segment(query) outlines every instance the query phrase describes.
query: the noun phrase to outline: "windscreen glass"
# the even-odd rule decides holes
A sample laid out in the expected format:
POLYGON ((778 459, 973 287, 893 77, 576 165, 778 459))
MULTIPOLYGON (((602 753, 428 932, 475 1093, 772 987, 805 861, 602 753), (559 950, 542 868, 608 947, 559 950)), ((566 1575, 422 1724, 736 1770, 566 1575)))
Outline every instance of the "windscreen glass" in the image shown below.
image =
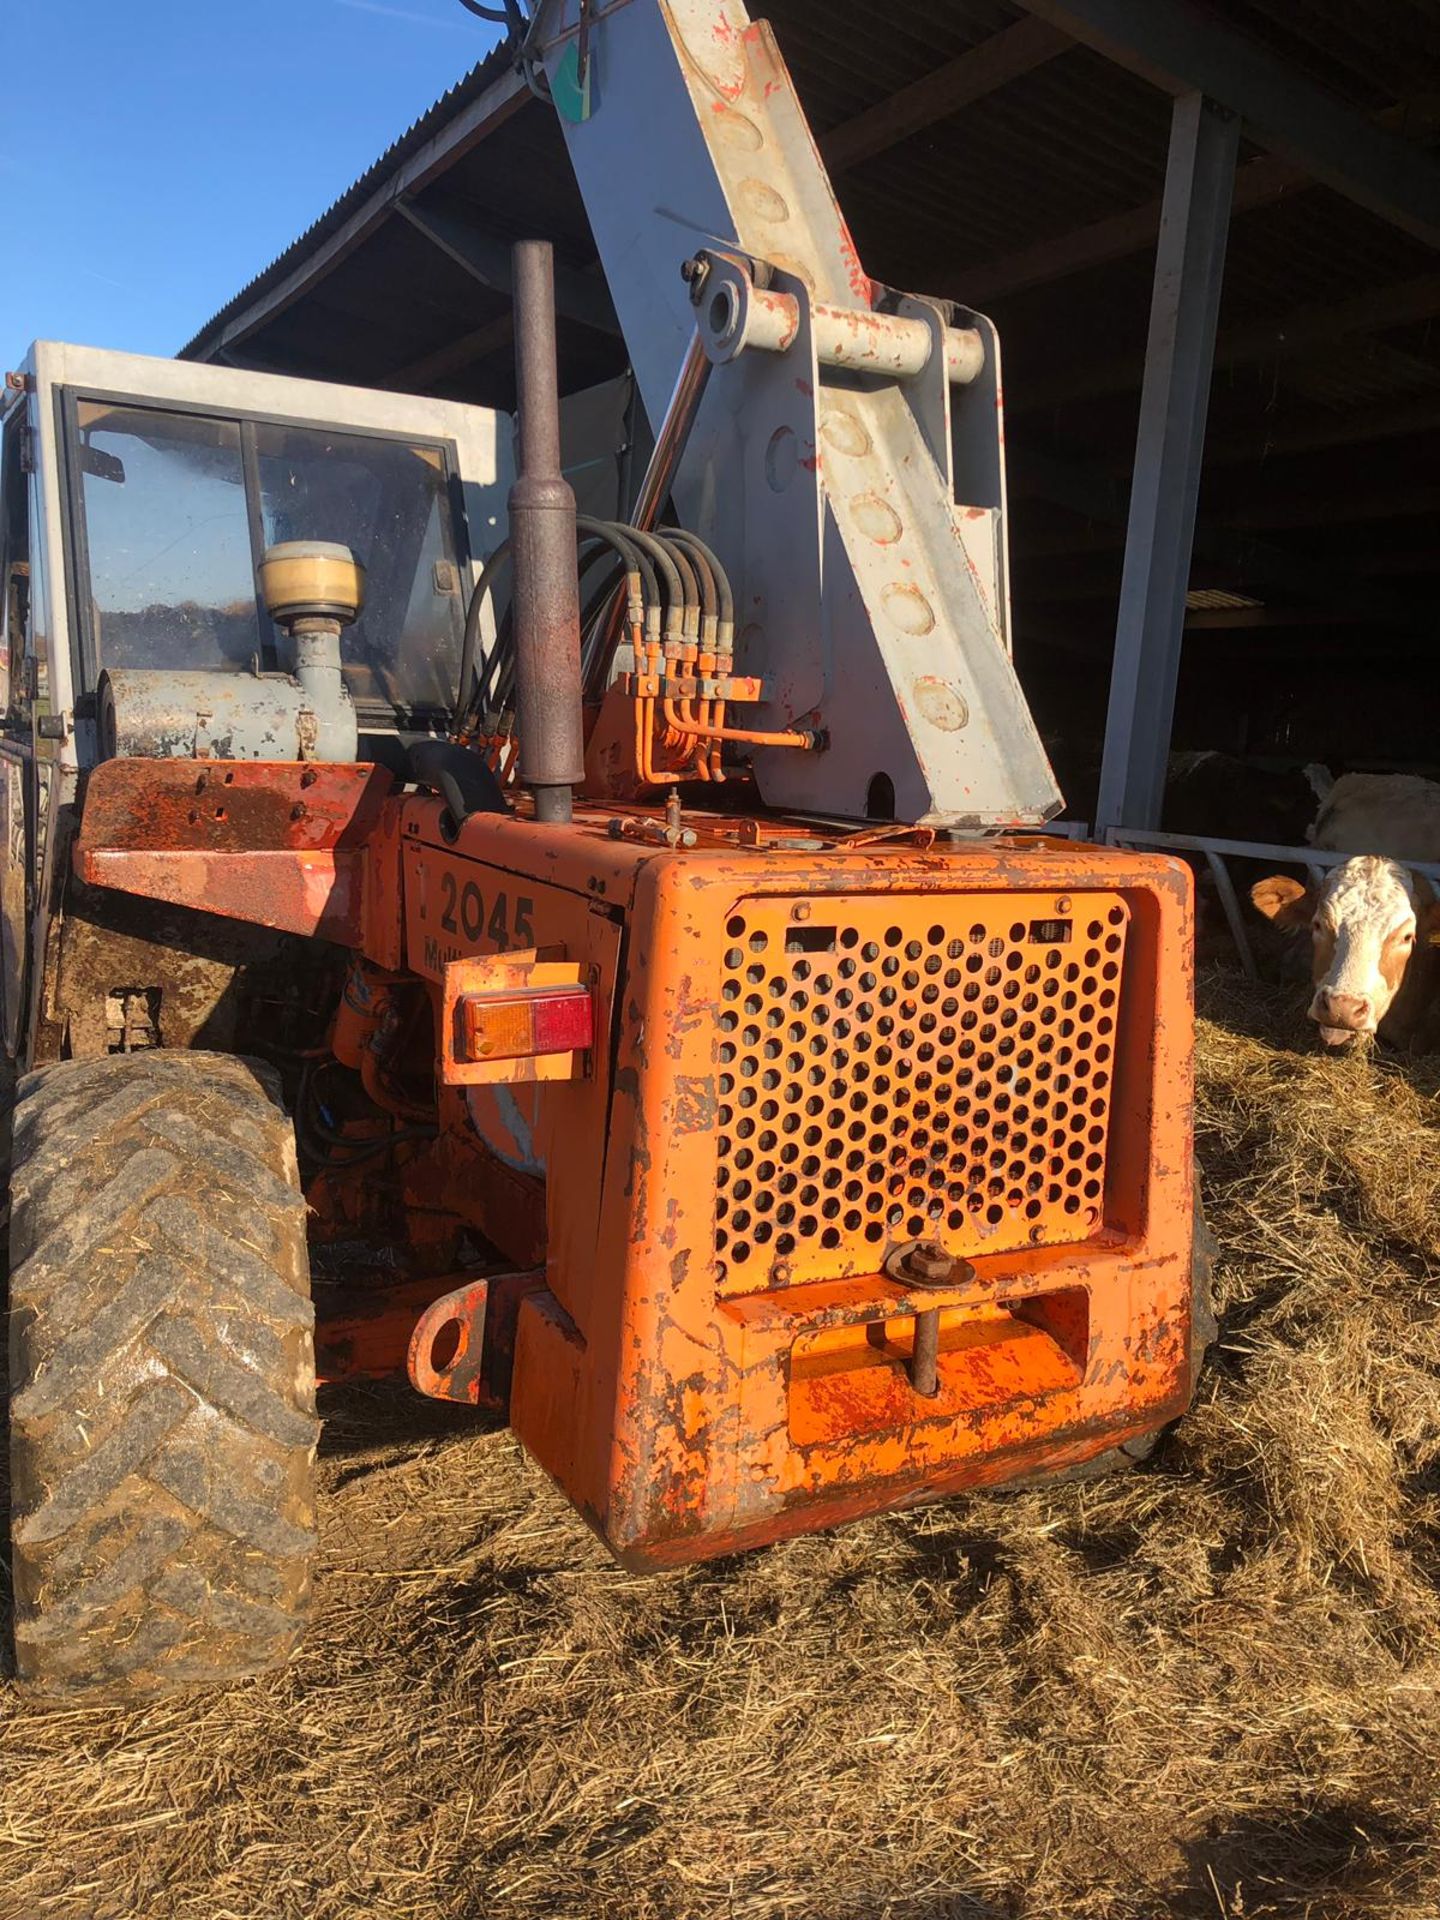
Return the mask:
POLYGON ((78 454, 89 557, 92 627, 101 664, 113 667, 244 669, 261 649, 239 425, 235 422, 83 400, 77 406, 78 454))
POLYGON ((100 666, 246 670, 257 657, 265 668, 288 665, 286 647, 258 603, 253 565, 261 549, 281 541, 316 539, 346 544, 366 569, 365 606, 341 639, 351 694, 362 707, 433 708, 452 702, 465 614, 459 552, 444 450, 375 435, 178 413, 142 406, 83 400, 76 404, 77 453, 89 559, 91 626, 100 666))
POLYGON ((453 700, 463 622, 459 570, 444 461, 440 449, 374 437, 263 423, 255 428, 264 545, 299 539, 338 541, 350 547, 366 569, 365 604, 361 617, 342 634, 342 652, 353 697, 404 707, 446 706, 453 700))

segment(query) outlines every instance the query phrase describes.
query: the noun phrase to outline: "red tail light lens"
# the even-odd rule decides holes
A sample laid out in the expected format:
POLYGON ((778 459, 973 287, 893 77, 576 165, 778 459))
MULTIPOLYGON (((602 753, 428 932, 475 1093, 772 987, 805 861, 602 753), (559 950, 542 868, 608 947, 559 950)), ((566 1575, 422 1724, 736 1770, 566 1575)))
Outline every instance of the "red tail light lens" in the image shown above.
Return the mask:
POLYGON ((458 1054, 462 1061, 479 1062, 588 1050, 594 1039, 593 997, 587 986, 521 989, 462 995, 456 1006, 458 1054))

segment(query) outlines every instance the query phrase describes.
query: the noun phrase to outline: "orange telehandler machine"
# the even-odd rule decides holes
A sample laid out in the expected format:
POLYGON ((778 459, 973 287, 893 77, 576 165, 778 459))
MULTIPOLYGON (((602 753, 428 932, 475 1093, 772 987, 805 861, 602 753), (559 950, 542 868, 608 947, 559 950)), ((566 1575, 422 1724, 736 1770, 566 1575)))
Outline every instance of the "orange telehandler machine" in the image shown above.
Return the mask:
MULTIPOLYGON (((558 6, 535 17, 518 55, 557 103, 657 439, 649 474, 624 523, 579 517, 561 469, 549 248, 515 249, 519 454, 504 536, 473 575, 442 484, 469 408, 305 439, 327 390, 207 368, 161 369, 46 347, 11 384, 5 504, 10 695, 4 1031, 20 1067, 11 1186, 15 1641, 21 1677, 49 1688, 154 1689, 229 1678, 284 1658, 303 1627, 312 1544, 316 1377, 400 1371, 438 1398, 495 1409, 627 1564, 662 1568, 969 1488, 1007 1484, 1141 1453, 1188 1402, 1208 1325, 1192 1186, 1189 874, 1181 864, 1046 835, 1060 802, 1009 660, 997 343, 982 316, 879 287, 860 269, 772 40, 733 0, 635 0, 580 22, 558 6), (187 526, 177 472, 217 523, 230 456, 255 598, 226 596, 212 544, 183 595, 111 591, 107 554, 187 526), (658 148, 693 231, 652 213, 642 179, 658 148), (339 460, 390 492, 381 521, 357 530, 339 460)), ((484 451, 492 496, 506 457, 496 436, 484 451)))

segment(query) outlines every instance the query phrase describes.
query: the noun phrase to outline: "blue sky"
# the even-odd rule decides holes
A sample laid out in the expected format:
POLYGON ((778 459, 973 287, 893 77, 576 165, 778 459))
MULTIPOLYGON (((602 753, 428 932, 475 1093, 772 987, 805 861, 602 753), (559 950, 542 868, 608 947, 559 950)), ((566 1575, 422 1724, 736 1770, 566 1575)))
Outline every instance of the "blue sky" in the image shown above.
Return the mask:
POLYGON ((7 207, 5 255, 0 262, 0 364, 14 366, 34 337, 47 337, 162 355, 173 354, 234 293, 282 250, 493 44, 496 31, 451 0, 0 0, 8 85, 0 120, 0 187, 7 207))

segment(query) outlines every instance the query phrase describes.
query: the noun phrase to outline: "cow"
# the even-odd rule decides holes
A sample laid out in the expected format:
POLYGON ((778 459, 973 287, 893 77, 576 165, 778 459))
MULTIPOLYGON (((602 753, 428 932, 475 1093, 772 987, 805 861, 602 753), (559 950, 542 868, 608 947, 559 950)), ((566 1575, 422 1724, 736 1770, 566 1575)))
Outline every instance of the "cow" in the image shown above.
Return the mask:
POLYGON ((1306 837, 1315 848, 1351 855, 1314 887, 1280 874, 1261 880, 1250 890, 1253 903, 1272 923, 1282 927, 1310 926, 1313 941, 1311 1018, 1327 1048, 1344 1048, 1375 1035, 1401 1046, 1429 1046, 1437 1040, 1437 1004, 1440 1000, 1440 904, 1429 881, 1405 867, 1405 861, 1440 863, 1440 784, 1417 776, 1350 773, 1334 781, 1306 837))
POLYGON ((1327 1049, 1341 1050, 1377 1036, 1397 1046, 1417 1046, 1431 1042, 1439 971, 1440 905, 1429 882, 1386 855, 1364 854, 1351 857, 1311 886, 1287 875, 1274 875, 1253 885, 1251 901, 1274 925, 1312 930, 1312 997, 1307 1011, 1327 1049))
POLYGON ((1165 831, 1195 838, 1245 840, 1284 846, 1298 844, 1315 816, 1316 802, 1326 803, 1334 784, 1327 769, 1316 764, 1278 770, 1257 765, 1220 751, 1172 752, 1168 760, 1162 819, 1165 831))
MULTIPOLYGON (((1316 764, 1279 769, 1263 766, 1220 750, 1170 752, 1167 762, 1160 825, 1165 831, 1189 837, 1243 839, 1275 845, 1298 845, 1334 782, 1327 768, 1316 764)), ((1099 755, 1061 736, 1046 734, 1044 744, 1066 801, 1066 817, 1093 821, 1096 812, 1101 761, 1099 755)))
MULTIPOLYGON (((1166 831, 1186 838, 1251 841, 1283 846, 1299 844, 1333 784, 1328 770, 1318 765, 1278 769, 1256 765, 1223 751, 1171 752, 1168 763, 1161 824, 1166 831)), ((1195 876, 1196 958, 1202 964, 1222 962, 1233 954, 1234 936, 1210 866, 1203 855, 1183 853, 1195 876)), ((1239 889, 1269 872, 1273 860, 1234 858, 1228 863, 1231 880, 1239 889)))
POLYGON ((1440 862, 1440 783, 1419 776, 1348 773, 1334 781, 1305 837, 1316 848, 1352 854, 1379 853, 1398 861, 1440 862))

